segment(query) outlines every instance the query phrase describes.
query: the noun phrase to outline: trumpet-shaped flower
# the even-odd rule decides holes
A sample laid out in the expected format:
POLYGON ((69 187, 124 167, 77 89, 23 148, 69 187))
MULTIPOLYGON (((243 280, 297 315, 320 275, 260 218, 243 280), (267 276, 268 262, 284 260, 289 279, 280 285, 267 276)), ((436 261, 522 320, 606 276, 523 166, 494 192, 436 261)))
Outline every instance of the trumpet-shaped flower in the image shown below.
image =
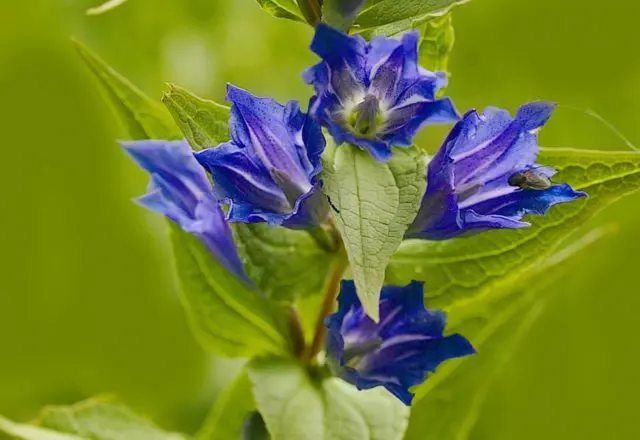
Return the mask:
POLYGON ((204 168, 197 162, 187 141, 141 140, 121 143, 126 152, 144 169, 152 176, 148 192, 137 200, 142 206, 162 214, 177 224, 184 230, 198 237, 210 252, 214 258, 221 262, 227 269, 243 280, 248 280, 237 252, 230 228, 216 199, 204 168))
POLYGON ((550 117, 556 105, 544 102, 535 102, 521 106, 513 120, 507 111, 488 107, 482 116, 471 110, 457 124, 428 166, 427 176, 428 184, 418 215, 407 233, 407 237, 438 240, 490 229, 528 227, 530 223, 522 221, 523 216, 530 214, 543 215, 555 204, 573 201, 587 194, 572 189, 568 184, 552 184, 551 179, 555 174, 555 170, 536 164, 538 153, 537 132, 550 117))
POLYGON ((342 281, 338 311, 325 320, 328 331, 326 350, 330 365, 344 379, 362 390, 382 385, 404 403, 409 406, 414 398, 410 388, 425 381, 429 373, 434 372, 437 366, 446 360, 469 355, 475 352, 470 343, 460 334, 444 336, 446 317, 442 312, 426 309, 424 305, 423 283, 413 282, 404 287, 385 286, 381 292, 380 311, 380 322, 376 323, 366 314, 357 296, 353 281, 342 281))
POLYGON ((197 159, 211 174, 215 183, 214 190, 219 199, 231 205, 228 217, 230 221, 251 223, 266 222, 272 225, 280 225, 294 229, 311 228, 324 221, 328 213, 328 204, 322 192, 318 176, 321 170, 321 154, 326 144, 319 126, 300 110, 298 102, 290 101, 284 106, 269 98, 260 98, 229 84, 226 99, 232 103, 230 125, 232 140, 217 147, 204 150, 196 154, 197 159))
POLYGON ((314 86, 317 95, 310 106, 310 112, 323 126, 327 127, 336 144, 349 143, 370 151, 377 160, 386 161, 391 155, 391 146, 411 146, 415 135, 424 124, 454 122, 459 118, 450 99, 436 99, 435 93, 446 84, 446 75, 442 72, 433 73, 419 67, 417 46, 419 37, 417 33, 407 33, 399 40, 382 37, 374 37, 369 44, 361 36, 349 36, 325 25, 320 24, 310 47, 323 61, 308 69, 303 75, 306 82, 314 86))

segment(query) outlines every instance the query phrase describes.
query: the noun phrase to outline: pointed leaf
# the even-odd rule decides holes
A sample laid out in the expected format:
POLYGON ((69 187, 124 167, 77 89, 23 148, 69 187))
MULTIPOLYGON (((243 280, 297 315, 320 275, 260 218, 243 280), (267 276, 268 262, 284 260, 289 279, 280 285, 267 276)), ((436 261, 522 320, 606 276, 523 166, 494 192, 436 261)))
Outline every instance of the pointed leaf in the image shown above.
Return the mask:
POLYGON ((228 122, 230 114, 230 108, 212 101, 200 98, 184 89, 171 84, 169 91, 163 95, 162 101, 172 115, 174 120, 192 147, 196 151, 216 146, 221 143, 227 141, 230 137, 229 133, 228 122))
POLYGON ((343 145, 336 148, 328 148, 325 155, 324 178, 325 191, 336 210, 335 215, 337 224, 343 238, 358 296, 367 312, 374 320, 378 320, 378 307, 380 291, 384 281, 384 271, 391 257, 398 247, 408 226, 414 219, 426 187, 425 174, 425 155, 417 149, 395 149, 393 157, 387 164, 378 162, 368 153, 350 145, 343 145))
POLYGON ((258 291, 237 278, 212 257, 200 240, 171 223, 171 235, 176 265, 181 287, 182 298, 195 334, 204 346, 219 354, 232 357, 250 357, 264 353, 284 354, 288 353, 290 344, 286 335, 289 316, 282 310, 266 300, 258 291))
POLYGON ((590 196, 574 202, 553 207, 546 216, 530 216, 526 219, 532 223, 532 227, 516 230, 488 231, 478 235, 440 242, 412 240, 405 242, 394 256, 387 272, 387 282, 397 284, 405 284, 412 280, 426 280, 425 291, 429 306, 450 311, 450 321, 453 325, 457 319, 464 319, 466 312, 473 313, 475 305, 489 297, 497 302, 501 291, 498 286, 518 279, 533 266, 551 255, 566 238, 601 209, 624 196, 640 189, 640 152, 611 152, 563 149, 544 149, 541 153, 540 162, 556 168, 559 172, 554 181, 570 183, 575 189, 584 191, 590 196))
POLYGON ((383 389, 359 391, 350 385, 337 378, 314 378, 305 369, 295 362, 282 359, 260 359, 251 362, 248 369, 253 386, 257 404, 273 440, 401 440, 405 431, 409 409, 383 389))
POLYGON ((74 41, 77 51, 95 76, 100 82, 104 91, 116 114, 129 135, 133 139, 177 139, 181 137, 179 131, 173 123, 171 117, 161 104, 149 98, 80 42, 74 41))
POLYGON ((257 0, 260 6, 267 12, 276 17, 281 18, 289 19, 291 20, 305 22, 305 20, 299 8, 294 0, 257 0))

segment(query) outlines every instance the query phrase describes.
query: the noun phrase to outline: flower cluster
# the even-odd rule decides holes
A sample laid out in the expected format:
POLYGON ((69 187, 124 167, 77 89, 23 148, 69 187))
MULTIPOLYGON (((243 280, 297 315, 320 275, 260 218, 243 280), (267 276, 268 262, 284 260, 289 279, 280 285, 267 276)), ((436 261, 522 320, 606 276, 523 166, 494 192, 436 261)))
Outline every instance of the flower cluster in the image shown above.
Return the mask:
MULTIPOLYGON (((148 140, 122 143, 126 151, 152 176, 149 192, 138 200, 144 206, 162 214, 188 232, 198 237, 217 261, 239 278, 250 284, 234 243, 229 222, 262 223, 294 229, 314 229, 331 220, 330 203, 322 192, 322 154, 326 145, 324 127, 339 149, 343 143, 367 151, 376 161, 385 162, 393 155, 392 147, 410 147, 419 129, 427 124, 457 122, 425 172, 428 184, 419 213, 406 234, 407 238, 442 240, 490 229, 521 228, 530 225, 522 219, 527 214, 544 215, 551 206, 585 196, 565 184, 552 184, 553 170, 537 163, 538 151, 537 132, 550 117, 555 105, 539 101, 522 106, 513 118, 504 110, 489 107, 481 115, 473 109, 460 118, 449 98, 435 96, 446 83, 445 73, 427 71, 418 65, 418 34, 409 32, 399 40, 377 37, 368 42, 359 36, 351 36, 320 24, 310 47, 322 60, 305 71, 302 78, 316 90, 306 115, 295 100, 283 105, 270 98, 261 98, 229 84, 226 98, 231 104, 230 130, 231 140, 218 146, 195 152, 186 141, 148 140)), ((410 388, 420 383, 445 360, 472 354, 475 350, 461 334, 444 336, 445 314, 424 308, 422 284, 414 282, 405 287, 385 286, 381 293, 379 324, 367 317, 351 281, 342 282, 338 311, 327 318, 326 357, 338 375, 362 389, 383 386, 407 405, 413 400, 410 388)))

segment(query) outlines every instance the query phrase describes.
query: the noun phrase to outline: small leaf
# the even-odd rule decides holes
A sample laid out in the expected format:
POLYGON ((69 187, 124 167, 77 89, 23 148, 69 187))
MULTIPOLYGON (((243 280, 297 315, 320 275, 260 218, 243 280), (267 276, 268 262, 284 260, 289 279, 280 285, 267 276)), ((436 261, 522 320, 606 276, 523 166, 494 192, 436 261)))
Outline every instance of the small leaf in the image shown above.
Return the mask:
POLYGON ((252 386, 246 371, 242 370, 239 374, 229 386, 217 399, 215 403, 201 428, 195 436, 195 440, 236 440, 240 439, 242 434, 246 417, 256 409, 256 405, 252 393, 252 386))
POLYGON ((477 235, 440 242, 413 240, 405 242, 394 256, 387 270, 387 282, 395 284, 405 284, 412 280, 426 281, 425 292, 429 306, 446 310, 450 313, 449 322, 453 325, 457 319, 465 319, 466 313, 474 313, 475 307, 490 297, 498 301, 499 286, 519 278, 537 263, 549 257, 567 237, 604 207, 624 196, 640 189, 640 152, 611 152, 565 149, 542 149, 539 161, 558 170, 555 181, 569 183, 577 190, 584 191, 590 196, 574 202, 553 207, 546 216, 530 216, 525 219, 533 223, 531 227, 515 230, 488 231, 477 235))
POLYGON ((149 98, 81 43, 75 40, 74 42, 79 54, 101 84, 109 101, 112 105, 117 116, 132 139, 164 139, 168 140, 181 138, 180 133, 173 123, 171 117, 161 104, 149 98))
POLYGON ((104 3, 96 7, 87 10, 87 15, 99 15, 109 11, 125 3, 128 0, 109 0, 104 3))
POLYGON ((401 440, 406 427, 409 410, 385 390, 380 388, 360 392, 350 385, 337 378, 313 378, 300 364, 283 359, 259 359, 251 362, 248 368, 258 406, 273 440, 401 440))
POLYGON ((429 18, 426 22, 417 25, 421 35, 419 46, 419 63, 422 67, 434 72, 439 71, 448 72, 448 66, 449 56, 453 48, 455 37, 452 22, 452 14, 449 13, 442 16, 429 18))
POLYGON ((258 291, 248 286, 228 271, 208 252, 199 239, 185 232, 171 222, 171 235, 177 271, 181 287, 182 298, 195 334, 204 346, 219 354, 231 357, 250 357, 264 353, 285 354, 289 352, 290 346, 285 328, 289 320, 289 316, 262 297, 258 291))
POLYGON ((411 29, 414 23, 424 20, 429 17, 438 16, 442 15, 446 13, 455 6, 466 3, 470 0, 367 0, 364 7, 356 20, 357 32, 369 31, 377 35, 393 35, 411 29))
POLYGON ((357 15, 364 4, 364 0, 324 0, 322 7, 322 17, 324 22, 335 28, 346 32, 348 31, 357 15))
POLYGON ((122 405, 95 398, 69 406, 55 406, 45 407, 33 424, 16 424, 0 417, 0 430, 26 440, 186 440, 186 435, 165 432, 151 422, 135 414, 122 405))
POLYGON ((245 268, 250 278, 255 281, 263 292, 269 297, 281 300, 288 301, 316 294, 322 289, 334 258, 336 254, 329 252, 320 246, 308 233, 277 227, 270 227, 264 224, 233 224, 240 254, 245 264, 245 268))
POLYGON ((387 164, 377 162, 369 153, 352 146, 344 145, 336 148, 328 147, 325 156, 324 177, 325 191, 337 211, 335 215, 337 224, 343 238, 358 295, 368 315, 377 321, 380 291, 384 282, 384 271, 391 257, 401 243, 404 233, 415 217, 426 187, 425 176, 426 156, 417 149, 395 149, 393 157, 387 164))
POLYGON ((174 120, 194 150, 198 151, 215 146, 230 139, 228 121, 230 114, 230 108, 212 101, 200 98, 184 89, 171 84, 169 91, 163 95, 162 101, 172 115, 174 120))
POLYGON ((276 17, 281 18, 304 22, 306 21, 299 8, 294 0, 257 0, 260 6, 267 12, 276 17))

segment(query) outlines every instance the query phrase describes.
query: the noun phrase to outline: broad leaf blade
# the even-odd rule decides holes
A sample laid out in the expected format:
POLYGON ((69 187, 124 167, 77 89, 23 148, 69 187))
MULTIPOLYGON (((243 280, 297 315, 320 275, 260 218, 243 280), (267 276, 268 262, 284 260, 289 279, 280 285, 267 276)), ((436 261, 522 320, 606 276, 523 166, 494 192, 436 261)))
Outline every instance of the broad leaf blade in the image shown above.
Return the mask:
POLYGON ((260 6, 267 12, 276 17, 297 21, 305 22, 306 21, 299 8, 294 0, 257 0, 260 6))
POLYGON ((539 264, 522 278, 503 288, 509 290, 504 300, 494 303, 489 302, 481 314, 451 329, 470 337, 478 351, 477 355, 464 360, 447 363, 419 389, 415 399, 406 440, 465 440, 469 439, 482 412, 484 403, 494 382, 515 352, 519 343, 532 327, 543 310, 548 298, 548 288, 567 272, 568 259, 599 240, 609 231, 605 227, 590 232, 539 264))
POLYGON ((364 0, 325 0, 322 4, 322 17, 324 22, 331 26, 344 32, 348 31, 360 10, 364 4, 364 0))
POLYGON ((77 51, 95 76, 100 82, 108 100, 112 105, 117 116, 132 139, 180 139, 179 131, 172 122, 171 117, 161 104, 149 98, 80 42, 74 41, 77 51))
POLYGON ((197 151, 216 146, 230 139, 228 121, 230 114, 230 108, 212 101, 200 98, 188 91, 171 84, 169 91, 163 95, 162 101, 172 115, 175 122, 191 145, 193 149, 197 151))
POLYGON ((223 393, 219 396, 209 414, 202 427, 195 436, 195 440, 237 440, 241 438, 246 418, 256 407, 251 388, 252 386, 246 371, 242 370, 236 378, 223 393))
POLYGON ((324 179, 325 191, 336 211, 335 216, 349 259, 350 266, 358 295, 368 315, 377 321, 380 291, 384 282, 384 271, 391 257, 398 247, 408 226, 414 219, 426 187, 425 176, 425 156, 416 149, 395 149, 393 157, 387 164, 378 162, 367 152, 350 145, 342 145, 325 153, 324 179))
POLYGON ((377 35, 393 35, 411 29, 415 23, 426 19, 430 17, 443 15, 455 6, 466 3, 470 0, 406 0, 402 1, 394 0, 368 0, 355 22, 357 32, 368 32, 377 35))
POLYGON ((176 266, 180 282, 183 301, 195 333, 202 344, 219 354, 234 357, 250 357, 264 353, 284 354, 288 353, 290 344, 286 335, 286 330, 281 330, 289 321, 289 317, 280 309, 275 307, 260 295, 258 291, 249 287, 216 261, 198 239, 171 223, 171 234, 176 266))
POLYGON ((530 216, 531 227, 518 230, 484 232, 478 235, 441 242, 411 240, 404 243, 393 258, 387 272, 387 281, 394 284, 405 284, 413 279, 425 281, 426 296, 430 306, 450 311, 452 320, 462 319, 487 297, 497 298, 501 290, 495 287, 518 278, 536 264, 551 255, 563 241, 601 209, 624 196, 640 189, 640 152, 610 152, 564 149, 543 149, 539 161, 560 170, 555 181, 569 183, 576 189, 587 192, 589 197, 573 202, 553 207, 545 217, 530 216))
POLYGON ((165 432, 148 420, 135 414, 125 406, 100 399, 92 399, 70 406, 55 406, 45 407, 33 424, 16 424, 0 417, 0 430, 26 440, 186 440, 186 436, 181 434, 165 432))
POLYGON ((252 362, 249 366, 249 374, 254 387, 254 392, 259 409, 266 423, 273 440, 401 440, 406 427, 409 409, 383 389, 359 391, 337 378, 313 379, 306 370, 297 363, 281 359, 260 359, 252 362))
POLYGON ((306 232, 272 227, 262 224, 235 224, 234 229, 240 254, 245 263, 245 267, 250 278, 255 281, 267 296, 280 300, 289 301, 318 293, 323 286, 335 255, 319 246, 306 232))

